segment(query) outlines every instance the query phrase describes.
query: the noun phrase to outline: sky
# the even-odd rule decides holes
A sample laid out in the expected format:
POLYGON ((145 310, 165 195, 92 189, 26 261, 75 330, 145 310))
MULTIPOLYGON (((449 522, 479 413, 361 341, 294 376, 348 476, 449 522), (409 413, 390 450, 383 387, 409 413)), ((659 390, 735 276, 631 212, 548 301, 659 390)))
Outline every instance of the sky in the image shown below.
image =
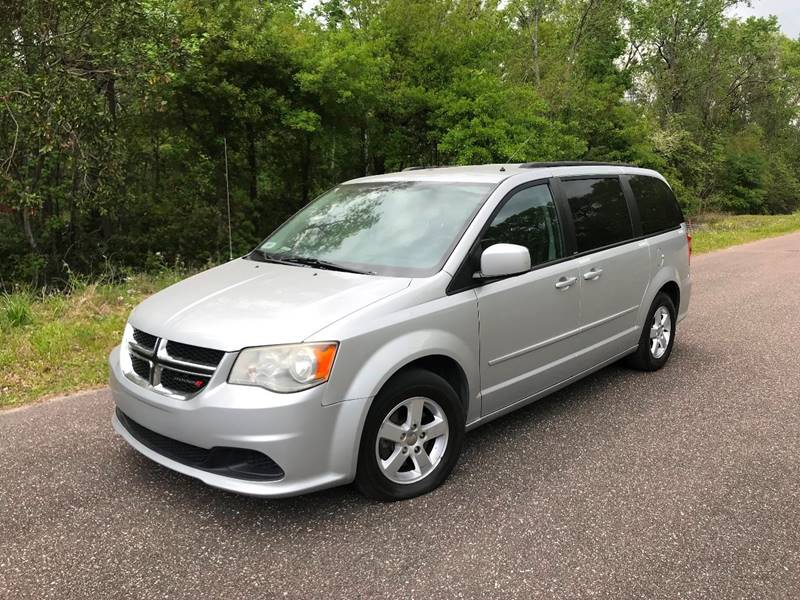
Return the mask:
POLYGON ((736 8, 732 13, 742 18, 753 16, 765 17, 771 15, 777 16, 779 23, 784 34, 795 39, 800 35, 800 2, 797 0, 753 0, 751 8, 743 5, 736 8))

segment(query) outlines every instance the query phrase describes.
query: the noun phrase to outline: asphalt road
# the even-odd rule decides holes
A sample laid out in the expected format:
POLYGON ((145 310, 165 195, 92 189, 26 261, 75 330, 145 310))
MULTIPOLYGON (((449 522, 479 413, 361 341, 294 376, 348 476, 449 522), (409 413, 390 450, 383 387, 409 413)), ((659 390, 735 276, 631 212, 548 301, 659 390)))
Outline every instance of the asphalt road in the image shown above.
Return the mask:
POLYGON ((0 598, 395 598, 506 597, 531 598, 798 598, 800 588, 800 233, 694 258, 695 289, 690 316, 678 329, 677 344, 669 365, 657 374, 641 374, 613 366, 544 400, 468 434, 464 457, 445 486, 428 496, 401 503, 381 504, 365 501, 349 487, 288 500, 266 501, 227 494, 162 468, 135 453, 112 432, 110 394, 102 391, 0 413, 0 598))

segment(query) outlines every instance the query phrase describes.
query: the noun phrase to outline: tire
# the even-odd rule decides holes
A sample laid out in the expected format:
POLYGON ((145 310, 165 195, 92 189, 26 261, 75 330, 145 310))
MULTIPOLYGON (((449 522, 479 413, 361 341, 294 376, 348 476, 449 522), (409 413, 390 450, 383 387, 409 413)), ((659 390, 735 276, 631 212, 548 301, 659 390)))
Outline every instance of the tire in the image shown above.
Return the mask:
POLYGON ((368 497, 384 501, 394 501, 406 499, 430 492, 444 482, 456 464, 463 444, 465 425, 465 413, 458 396, 451 386, 439 375, 423 369, 413 369, 401 373, 391 379, 376 397, 368 413, 362 434, 355 483, 360 492, 368 497), (420 413, 422 418, 415 422, 420 413))
POLYGON ((660 291, 654 299, 647 316, 640 338, 637 350, 626 359, 628 366, 643 371, 655 371, 662 368, 670 357, 674 343, 676 330, 676 309, 670 296, 660 291), (651 339, 651 330, 656 335, 656 314, 659 314, 659 323, 666 324, 667 328, 662 328, 659 335, 666 333, 666 337, 658 337, 655 345, 651 339), (665 312, 668 318, 663 320, 665 312), (667 345, 663 344, 665 338, 667 345))

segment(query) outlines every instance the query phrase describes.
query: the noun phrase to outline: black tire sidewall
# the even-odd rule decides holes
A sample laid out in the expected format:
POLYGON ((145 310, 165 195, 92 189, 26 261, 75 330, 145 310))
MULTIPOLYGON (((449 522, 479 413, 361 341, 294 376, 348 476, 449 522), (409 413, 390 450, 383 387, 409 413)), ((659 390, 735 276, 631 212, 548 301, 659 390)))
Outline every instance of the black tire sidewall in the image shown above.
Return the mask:
POLYGON ((389 501, 405 499, 429 492, 440 485, 447 477, 457 462, 463 444, 465 419, 464 411, 458 396, 451 386, 442 377, 420 368, 401 373, 388 382, 374 400, 365 422, 360 442, 356 485, 366 496, 389 501), (378 431, 386 415, 402 401, 415 396, 427 397, 437 402, 445 413, 449 425, 448 441, 444 456, 433 472, 421 481, 409 484, 399 484, 391 481, 380 471, 375 454, 375 445, 378 431))
POLYGON ((674 344, 676 336, 676 328, 677 320, 675 307, 671 297, 661 291, 655 298, 651 306, 646 319, 640 341, 640 346, 639 351, 641 358, 649 370, 657 370, 664 366, 670 357, 674 344), (671 321, 671 334, 666 351, 662 357, 656 358, 650 353, 650 341, 649 334, 653 319, 656 312, 662 306, 668 309, 671 321))

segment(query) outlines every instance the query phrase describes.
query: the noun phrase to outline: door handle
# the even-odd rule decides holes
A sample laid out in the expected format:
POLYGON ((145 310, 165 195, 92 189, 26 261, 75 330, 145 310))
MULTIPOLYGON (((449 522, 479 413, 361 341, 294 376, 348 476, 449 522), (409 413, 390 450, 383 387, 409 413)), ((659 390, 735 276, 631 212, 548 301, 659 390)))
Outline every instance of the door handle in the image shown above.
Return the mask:
POLYGON ((584 280, 593 280, 598 279, 601 275, 604 270, 593 268, 591 270, 583 274, 584 280))
POLYGON ((562 277, 554 284, 556 289, 562 290, 566 289, 570 287, 577 281, 577 277, 562 277))

